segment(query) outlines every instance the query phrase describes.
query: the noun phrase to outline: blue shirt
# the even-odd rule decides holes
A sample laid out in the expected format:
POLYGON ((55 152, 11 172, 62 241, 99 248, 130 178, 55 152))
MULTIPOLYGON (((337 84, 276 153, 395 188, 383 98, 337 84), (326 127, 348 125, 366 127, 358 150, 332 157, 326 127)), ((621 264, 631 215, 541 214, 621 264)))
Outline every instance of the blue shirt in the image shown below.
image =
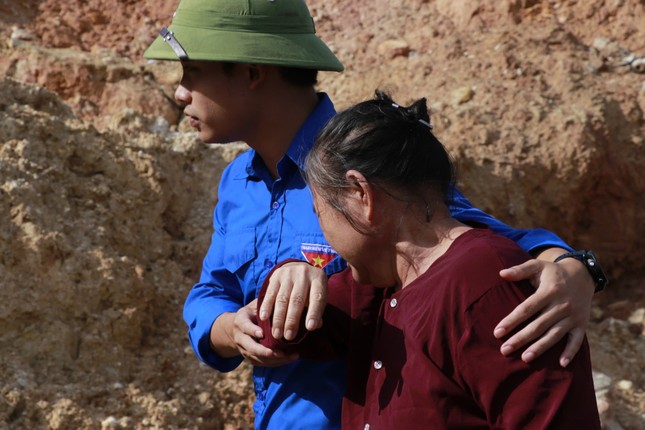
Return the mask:
MULTIPOLYGON (((277 165, 279 179, 274 180, 258 154, 251 149, 237 157, 224 171, 220 181, 217 204, 214 215, 214 231, 208 252, 204 260, 200 280, 190 292, 184 306, 184 319, 187 324, 190 342, 200 360, 222 372, 232 371, 241 363, 243 357, 221 358, 210 348, 210 330, 215 319, 223 313, 236 311, 256 298, 266 276, 277 262, 290 258, 304 259, 323 266, 328 275, 342 270, 346 265, 329 246, 324 237, 313 209, 312 197, 300 173, 304 156, 313 144, 316 135, 335 112, 332 102, 325 94, 319 94, 320 102, 298 132, 287 153, 277 165)), ((255 367, 253 375, 256 398, 254 408, 256 429, 340 429, 341 404, 345 385, 345 362, 316 362, 302 359, 281 367, 255 367)), ((455 190, 451 211, 458 220, 484 224, 515 241, 527 252, 539 247, 557 246, 570 249, 561 239, 546 230, 515 230, 473 207, 461 193, 455 190)))

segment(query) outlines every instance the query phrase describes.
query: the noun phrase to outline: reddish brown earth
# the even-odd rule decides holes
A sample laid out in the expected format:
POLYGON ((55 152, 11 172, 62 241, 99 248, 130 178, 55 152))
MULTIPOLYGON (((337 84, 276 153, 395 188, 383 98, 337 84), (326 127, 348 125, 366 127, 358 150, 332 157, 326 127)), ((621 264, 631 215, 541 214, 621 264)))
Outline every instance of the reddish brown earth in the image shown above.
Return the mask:
MULTIPOLYGON (((177 2, 118 0, 67 1, 0 0, 0 303, 0 429, 249 428, 252 422, 252 388, 248 366, 223 376, 199 364, 189 349, 181 316, 182 301, 196 278, 210 235, 210 219, 220 171, 245 145, 205 146, 195 140, 171 97, 180 75, 176 64, 144 62, 141 52, 170 17, 177 2)), ((376 87, 387 89, 403 104, 427 96, 436 132, 459 162, 461 187, 476 205, 517 227, 543 226, 558 233, 575 247, 596 249, 613 279, 609 291, 597 295, 589 331, 599 404, 605 429, 645 428, 645 282, 645 153, 643 149, 645 132, 645 4, 641 1, 445 0, 308 1, 319 32, 346 65, 344 74, 321 73, 320 88, 330 93, 339 108, 371 96, 376 87)))

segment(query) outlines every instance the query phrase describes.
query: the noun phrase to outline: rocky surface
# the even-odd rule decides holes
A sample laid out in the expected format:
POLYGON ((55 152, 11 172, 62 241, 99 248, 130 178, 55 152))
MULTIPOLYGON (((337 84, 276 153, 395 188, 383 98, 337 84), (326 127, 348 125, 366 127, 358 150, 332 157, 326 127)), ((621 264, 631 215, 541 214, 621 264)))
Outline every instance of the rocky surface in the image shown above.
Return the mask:
MULTIPOLYGON (((181 76, 176 64, 145 62, 140 55, 160 27, 168 22, 177 2, 114 0, 71 2, 0 0, 0 257, 0 429, 249 428, 252 418, 252 389, 248 365, 222 376, 197 363, 187 343, 181 316, 182 301, 197 276, 210 236, 210 220, 220 171, 245 145, 204 145, 195 140, 172 100, 173 87, 181 76)), ((347 66, 343 74, 321 73, 319 88, 330 93, 339 108, 371 96, 376 87, 388 89, 401 104, 427 96, 436 133, 458 160, 462 190, 481 208, 517 227, 543 226, 557 232, 575 247, 597 249, 613 280, 609 290, 597 295, 589 333, 599 406, 606 429, 645 428, 645 296, 644 292, 645 98, 645 6, 640 0, 590 1, 491 0, 327 1, 309 0, 318 31, 347 66)))

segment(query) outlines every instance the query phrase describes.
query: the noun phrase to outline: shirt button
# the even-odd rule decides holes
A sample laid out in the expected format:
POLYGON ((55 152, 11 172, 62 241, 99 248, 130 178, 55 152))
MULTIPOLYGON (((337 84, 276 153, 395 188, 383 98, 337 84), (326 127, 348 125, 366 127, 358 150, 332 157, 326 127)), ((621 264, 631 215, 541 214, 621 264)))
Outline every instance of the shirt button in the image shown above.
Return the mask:
POLYGON ((265 259, 264 264, 266 268, 270 268, 273 267, 273 263, 268 259, 265 259))
POLYGON ((374 367, 376 370, 380 370, 381 369, 383 365, 381 361, 380 360, 376 360, 374 363, 374 367))
POLYGON ((275 200, 272 204, 272 210, 273 208, 275 210, 279 208, 279 203, 276 201, 275 200))
POLYGON ((391 308, 395 308, 397 306, 398 302, 396 298, 392 298, 390 302, 390 306, 391 308))

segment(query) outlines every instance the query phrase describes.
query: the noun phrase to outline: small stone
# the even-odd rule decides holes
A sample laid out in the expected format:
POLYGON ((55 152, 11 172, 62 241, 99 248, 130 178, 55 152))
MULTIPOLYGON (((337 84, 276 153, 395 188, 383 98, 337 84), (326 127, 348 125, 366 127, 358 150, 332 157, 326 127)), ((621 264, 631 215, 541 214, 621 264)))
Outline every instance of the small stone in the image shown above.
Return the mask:
POLYGON ((593 371, 592 373, 595 390, 599 391, 608 389, 612 382, 611 377, 603 373, 597 371, 593 371))
POLYGON ((457 89, 452 92, 452 96, 453 104, 458 105, 463 104, 469 101, 474 97, 475 93, 472 87, 468 87, 464 86, 466 87, 461 87, 457 89))
POLYGON ((203 405, 207 404, 211 397, 210 393, 206 392, 201 392, 198 396, 198 401, 203 405))
POLYGON ((111 416, 102 421, 101 424, 101 429, 104 430, 108 430, 117 429, 121 427, 119 422, 115 417, 111 416))
POLYGON ((628 317, 628 321, 632 324, 642 325, 645 320, 645 308, 640 308, 631 313, 632 314, 628 317))
POLYGON ((621 380, 616 383, 616 388, 621 391, 631 391, 633 388, 633 382, 628 380, 621 380))
POLYGON ((603 319, 604 315, 604 312, 602 308, 598 306, 593 306, 591 312, 591 319, 595 321, 599 321, 603 319))
POLYGON ((381 43, 377 49, 378 54, 388 59, 392 59, 396 57, 406 57, 410 54, 411 50, 410 46, 406 41, 399 39, 392 39, 381 43))
POLYGON ((606 38, 598 37, 593 40, 592 45, 595 48, 599 50, 603 50, 604 49, 610 44, 610 40, 606 38))
POLYGON ((12 31, 10 36, 9 45, 10 48, 14 48, 18 46, 24 42, 33 40, 33 36, 27 31, 16 26, 12 26, 12 31))

